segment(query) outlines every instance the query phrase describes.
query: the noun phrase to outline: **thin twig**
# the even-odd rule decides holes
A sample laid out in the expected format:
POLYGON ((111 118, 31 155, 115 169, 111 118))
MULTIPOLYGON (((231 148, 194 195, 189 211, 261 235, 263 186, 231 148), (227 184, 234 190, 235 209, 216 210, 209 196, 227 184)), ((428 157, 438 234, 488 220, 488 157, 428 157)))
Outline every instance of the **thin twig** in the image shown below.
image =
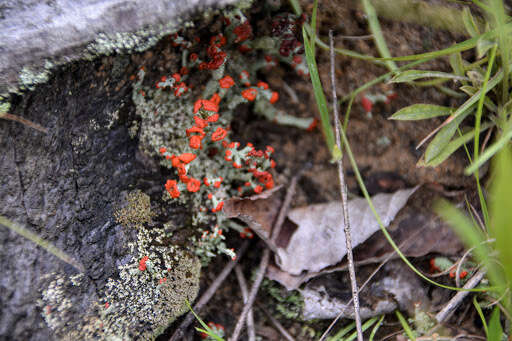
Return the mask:
POLYGON ((267 316, 271 322, 286 340, 291 341, 295 341, 295 340, 282 325, 277 319, 273 317, 267 309, 262 305, 257 303, 258 308, 260 308, 267 316))
MULTIPOLYGON (((256 276, 249 295, 249 299, 245 305, 235 327, 233 334, 229 340, 232 341, 236 341, 240 335, 246 318, 249 311, 253 304, 267 268, 270 257, 270 249, 265 247, 258 269, 256 276)), ((295 192, 295 188, 301 173, 300 171, 298 174, 293 177, 288 188, 285 199, 281 207, 277 218, 272 229, 270 241, 274 244, 278 236, 285 219, 289 206, 290 208, 291 201, 295 192)))
MULTIPOLYGON (((201 310, 208 302, 215 293, 226 278, 235 266, 239 261, 245 252, 248 246, 249 242, 246 240, 237 252, 237 256, 235 260, 230 261, 224 268, 207 290, 204 293, 198 301, 194 306, 193 309, 197 315, 201 310)), ((193 321, 194 320, 194 316, 192 312, 189 312, 182 322, 178 327, 170 339, 170 341, 176 341, 184 339, 184 332, 193 321)))
MULTIPOLYGON (((380 270, 385 264, 395 256, 396 250, 387 255, 372 273, 368 277, 365 281, 360 287, 358 291, 358 294, 368 285, 371 280, 380 270)), ((351 298, 345 305, 340 312, 324 332, 319 340, 319 341, 323 341, 337 322, 343 315, 346 309, 352 304, 353 298, 351 298)), ((416 240, 418 235, 424 230, 421 229, 414 233, 399 245, 399 249, 409 247, 409 243, 416 240)))
POLYGON ((31 121, 18 116, 7 113, 0 113, 0 118, 18 122, 44 133, 48 132, 47 128, 44 127, 38 124, 31 121))
MULTIPOLYGON (((238 264, 235 268, 235 272, 242 294, 244 303, 247 303, 249 297, 249 293, 246 280, 244 276, 240 265, 238 264)), ((248 333, 248 341, 255 341, 256 339, 255 329, 254 322, 253 309, 250 309, 248 313, 246 322, 248 333)))
MULTIPOLYGON (((446 305, 435 317, 438 322, 441 323, 448 318, 461 303, 464 298, 471 292, 467 291, 459 291, 446 305)), ((463 289, 471 289, 475 287, 481 281, 485 274, 485 270, 481 269, 464 285, 463 289)))
MULTIPOLYGON (((358 341, 363 341, 363 336, 362 331, 361 320, 359 312, 359 302, 358 291, 353 258, 350 226, 348 212, 348 206, 347 189, 344 177, 343 165, 341 155, 337 161, 338 167, 338 172, 343 209, 344 223, 344 230, 346 242, 347 256, 351 284, 355 318, 358 341)), ((333 31, 329 31, 330 48, 331 76, 334 119, 336 127, 336 143, 339 150, 341 153, 341 143, 339 117, 337 107, 336 82, 335 79, 335 64, 333 31)))

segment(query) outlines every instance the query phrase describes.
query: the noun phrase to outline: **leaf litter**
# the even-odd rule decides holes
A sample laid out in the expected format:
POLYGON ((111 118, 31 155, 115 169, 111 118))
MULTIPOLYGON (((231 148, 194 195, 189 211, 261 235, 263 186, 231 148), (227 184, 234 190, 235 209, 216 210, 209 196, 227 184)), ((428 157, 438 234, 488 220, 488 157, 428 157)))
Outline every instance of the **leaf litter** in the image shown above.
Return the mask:
MULTIPOLYGON (((338 201, 295 208, 290 211, 275 244, 271 243, 269 239, 271 228, 280 206, 281 194, 278 188, 253 197, 232 199, 227 202, 224 209, 227 216, 244 221, 275 252, 275 264, 271 264, 267 271, 267 277, 278 282, 289 290, 299 289, 304 300, 303 319, 332 318, 341 313, 343 317, 351 317, 352 309, 346 309, 350 294, 350 286, 345 272, 347 263, 343 259, 346 253, 341 205, 338 201)), ((399 247, 407 257, 421 257, 431 253, 440 253, 444 255, 456 255, 462 250, 462 244, 449 228, 429 209, 437 194, 430 188, 416 186, 408 189, 401 189, 389 194, 377 194, 371 198, 384 224, 399 247)), ((427 302, 425 285, 399 259, 385 264, 369 285, 361 291, 362 305, 362 316, 369 317, 399 309, 414 312, 414 302, 427 302)), ((358 267, 358 283, 364 283, 374 266, 364 266, 383 262, 395 258, 394 251, 381 233, 376 233, 379 227, 365 199, 355 198, 349 201, 349 217, 352 229, 355 262, 358 267)))

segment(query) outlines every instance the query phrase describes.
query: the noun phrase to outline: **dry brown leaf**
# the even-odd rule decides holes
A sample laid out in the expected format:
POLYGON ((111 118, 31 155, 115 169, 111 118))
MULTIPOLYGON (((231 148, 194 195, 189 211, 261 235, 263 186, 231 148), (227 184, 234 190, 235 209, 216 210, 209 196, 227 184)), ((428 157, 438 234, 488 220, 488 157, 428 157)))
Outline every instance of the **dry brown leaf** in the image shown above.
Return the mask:
MULTIPOLYGON (((331 265, 337 264, 347 254, 343 221, 343 215, 341 202, 333 202, 325 204, 311 205, 306 207, 294 209, 288 214, 288 218, 299 226, 293 234, 287 246, 278 248, 276 262, 282 270, 294 275, 298 275, 304 271, 316 272, 331 265)), ((352 239, 352 244, 354 248, 363 242, 378 230, 379 226, 365 198, 358 198, 348 201, 348 208, 352 239)), ((409 197, 416 191, 417 187, 411 189, 399 190, 392 194, 377 194, 372 199, 375 208, 385 226, 389 225, 397 213, 406 203, 409 197)))

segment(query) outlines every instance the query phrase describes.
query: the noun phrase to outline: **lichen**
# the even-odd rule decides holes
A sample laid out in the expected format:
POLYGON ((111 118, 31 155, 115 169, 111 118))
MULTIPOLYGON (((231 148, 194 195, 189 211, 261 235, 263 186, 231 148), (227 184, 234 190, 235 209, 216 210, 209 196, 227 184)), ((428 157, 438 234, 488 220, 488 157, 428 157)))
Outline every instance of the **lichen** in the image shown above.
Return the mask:
POLYGON ((302 320, 302 311, 304 304, 303 298, 297 290, 289 291, 271 280, 265 279, 262 284, 262 290, 269 295, 272 308, 276 311, 277 315, 292 320, 302 320))
POLYGON ((101 298, 91 302, 81 302, 84 277, 79 275, 68 277, 62 274, 52 274, 47 277, 48 283, 42 294, 40 305, 44 317, 48 325, 54 332, 59 340, 152 340, 170 325, 173 321, 187 310, 186 301, 193 302, 198 294, 201 263, 196 256, 181 248, 167 243, 171 235, 167 225, 153 225, 150 198, 138 190, 127 195, 127 205, 116 212, 116 219, 127 227, 137 228, 137 237, 135 242, 128 245, 133 256, 129 263, 118 267, 119 276, 108 280, 103 292, 99 294, 101 298), (81 320, 76 320, 76 316, 82 316, 81 320))
POLYGON ((141 228, 145 223, 150 223, 154 215, 151 211, 150 197, 144 193, 139 190, 135 190, 135 191, 128 193, 126 200, 127 203, 126 206, 114 212, 114 216, 117 222, 123 226, 141 228))

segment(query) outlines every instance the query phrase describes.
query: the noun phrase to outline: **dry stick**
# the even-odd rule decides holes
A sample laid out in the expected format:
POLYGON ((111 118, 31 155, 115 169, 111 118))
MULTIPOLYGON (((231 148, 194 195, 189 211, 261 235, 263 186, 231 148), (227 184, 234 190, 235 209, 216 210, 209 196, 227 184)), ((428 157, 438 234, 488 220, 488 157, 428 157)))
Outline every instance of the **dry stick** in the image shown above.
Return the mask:
MULTIPOLYGON (((471 291, 459 291, 436 316, 436 320, 441 323, 453 313, 456 308, 460 305, 462 301, 471 291)), ((471 289, 475 287, 481 281, 485 274, 485 270, 481 269, 464 285, 463 289, 471 289)))
MULTIPOLYGON (((229 341, 237 341, 238 338, 242 330, 246 317, 254 302, 268 265, 270 257, 270 248, 265 248, 262 258, 260 262, 256 276, 249 295, 249 300, 245 303, 244 307, 235 327, 235 329, 229 341)), ((277 218, 272 229, 270 241, 274 245, 283 224, 289 207, 294 194, 296 185, 302 172, 300 172, 293 177, 287 191, 285 199, 281 207, 277 218)))
MULTIPOLYGON (((348 266, 351 284, 355 318, 358 341, 363 341, 363 337, 361 323, 361 318, 359 312, 359 302, 358 291, 353 258, 350 226, 348 213, 347 194, 347 189, 344 177, 342 159, 341 156, 337 162, 341 196, 343 209, 344 223, 344 230, 346 242, 348 266)), ((335 62, 333 40, 333 31, 329 30, 330 50, 331 74, 331 81, 332 87, 334 119, 336 127, 336 143, 339 150, 341 153, 341 143, 339 117, 337 107, 336 82, 335 79, 335 62)))
MULTIPOLYGON (((249 294, 248 287, 240 265, 238 264, 235 268, 235 272, 242 294, 244 303, 248 302, 249 294)), ((256 339, 255 329, 254 322, 253 311, 254 310, 250 309, 247 316, 247 321, 246 321, 248 333, 248 341, 255 341, 256 339)))
POLYGON ((48 130, 42 126, 29 120, 23 118, 18 116, 7 113, 0 113, 0 118, 1 118, 9 120, 16 121, 44 133, 48 133, 48 130))
POLYGON ((283 337, 289 341, 295 341, 295 340, 282 325, 278 320, 274 318, 266 308, 260 304, 257 303, 258 308, 260 308, 267 316, 275 327, 276 327, 283 337))
MULTIPOLYGON (((374 271, 372 272, 358 290, 358 294, 367 286, 370 281, 380 270, 385 264, 395 256, 397 250, 395 250, 388 255, 387 255, 374 271)), ((337 316, 331 323, 326 330, 322 335, 319 341, 323 341, 327 336, 331 330, 344 313, 347 308, 352 304, 353 298, 351 298, 345 305, 337 316)), ((404 248, 409 246, 408 243, 416 239, 417 235, 418 235, 422 232, 422 228, 409 237, 399 245, 399 249, 404 248)))
MULTIPOLYGON (((249 243, 246 239, 237 252, 237 256, 235 260, 230 261, 224 268, 207 290, 204 293, 195 305, 194 305, 193 309, 198 315, 201 310, 208 302, 235 266, 239 261, 245 252, 249 243)), ((189 312, 183 321, 178 327, 170 339, 170 341, 175 341, 184 339, 184 332, 193 321, 194 319, 194 314, 191 312, 189 312)))

